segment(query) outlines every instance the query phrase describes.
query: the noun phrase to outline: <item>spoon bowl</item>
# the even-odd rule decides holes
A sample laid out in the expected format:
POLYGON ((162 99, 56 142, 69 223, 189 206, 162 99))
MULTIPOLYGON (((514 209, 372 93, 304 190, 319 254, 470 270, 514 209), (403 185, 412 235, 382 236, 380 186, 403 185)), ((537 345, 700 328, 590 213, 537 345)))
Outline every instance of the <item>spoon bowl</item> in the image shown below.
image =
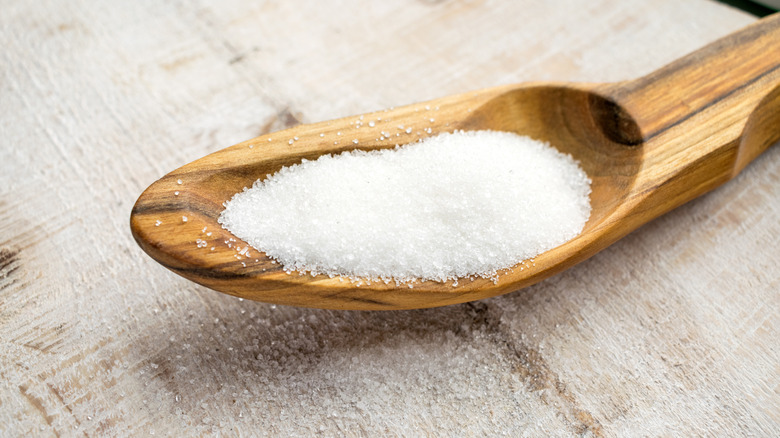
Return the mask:
POLYGON ((131 213, 131 230, 137 242, 149 255, 169 269, 208 288, 245 298, 279 304, 338 309, 400 309, 432 307, 486 298, 526 287, 588 258, 646 222, 726 182, 780 137, 780 15, 775 14, 637 80, 608 84, 531 83, 493 88, 383 111, 292 128, 252 139, 203 157, 168 174, 143 191, 131 213), (498 281, 481 278, 459 280, 457 285, 432 281, 417 282, 411 285, 379 282, 357 284, 340 278, 285 272, 280 265, 221 227, 217 221, 225 201, 254 182, 287 166, 348 150, 390 148, 443 132, 486 129, 513 132, 547 142, 578 160, 592 181, 591 216, 579 236, 522 264, 500 272, 498 281))

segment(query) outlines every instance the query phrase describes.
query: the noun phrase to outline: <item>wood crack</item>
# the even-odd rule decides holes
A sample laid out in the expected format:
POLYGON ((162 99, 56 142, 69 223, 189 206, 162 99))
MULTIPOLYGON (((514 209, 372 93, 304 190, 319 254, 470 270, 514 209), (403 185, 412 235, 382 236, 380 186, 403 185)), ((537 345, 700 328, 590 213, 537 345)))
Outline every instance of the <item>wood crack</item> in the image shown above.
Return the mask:
POLYGON ((506 352, 514 366, 512 372, 519 374, 524 380, 528 390, 539 395, 543 403, 557 411, 566 421, 577 435, 583 436, 589 434, 596 437, 604 436, 601 424, 592 414, 580 406, 579 402, 556 373, 552 371, 539 350, 522 342, 517 341, 498 317, 491 312, 489 306, 482 302, 472 302, 463 305, 472 319, 474 327, 483 327, 495 344, 506 352))
POLYGON ((53 417, 49 415, 47 409, 43 406, 43 402, 38 398, 34 396, 28 392, 28 388, 24 385, 19 385, 18 387, 20 392, 25 398, 28 402, 41 416, 46 422, 48 426, 52 427, 52 430, 56 436, 60 436, 57 430, 53 428, 52 421, 53 417))

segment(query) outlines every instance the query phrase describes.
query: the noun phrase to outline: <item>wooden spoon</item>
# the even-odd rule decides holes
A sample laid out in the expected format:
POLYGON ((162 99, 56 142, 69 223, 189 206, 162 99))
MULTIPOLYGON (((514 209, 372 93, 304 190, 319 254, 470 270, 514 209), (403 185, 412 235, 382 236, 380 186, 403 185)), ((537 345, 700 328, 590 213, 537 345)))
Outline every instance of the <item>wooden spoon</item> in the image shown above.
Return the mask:
POLYGON ((401 309, 431 307, 475 300, 518 290, 581 262, 643 224, 729 180, 780 137, 780 14, 774 14, 644 77, 631 81, 608 84, 532 83, 488 89, 394 109, 293 128, 252 139, 201 158, 166 175, 143 192, 131 212, 131 230, 138 244, 161 265, 199 284, 240 297, 272 303, 335 309, 401 309), (580 236, 535 258, 524 270, 517 266, 502 273, 497 283, 487 279, 461 280, 457 286, 430 281, 418 283, 413 286, 378 283, 358 286, 345 279, 285 273, 279 265, 217 224, 224 202, 259 178, 306 159, 353 149, 390 148, 428 135, 455 130, 485 129, 511 131, 548 142, 576 158, 592 180, 592 214, 580 236))

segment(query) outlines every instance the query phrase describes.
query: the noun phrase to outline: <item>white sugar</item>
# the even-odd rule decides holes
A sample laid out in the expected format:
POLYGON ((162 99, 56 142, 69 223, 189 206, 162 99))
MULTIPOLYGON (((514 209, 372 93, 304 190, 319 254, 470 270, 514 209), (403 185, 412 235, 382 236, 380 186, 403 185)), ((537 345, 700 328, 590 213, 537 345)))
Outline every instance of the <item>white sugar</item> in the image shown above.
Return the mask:
POLYGON ((580 233, 590 214, 590 179, 572 158, 543 143, 511 133, 491 131, 468 131, 437 135, 409 145, 378 151, 351 151, 334 156, 328 155, 285 168, 235 195, 227 204, 218 221, 233 234, 281 263, 285 270, 402 282, 418 279, 443 281, 476 276, 495 278, 498 271, 515 265, 569 240, 580 233))

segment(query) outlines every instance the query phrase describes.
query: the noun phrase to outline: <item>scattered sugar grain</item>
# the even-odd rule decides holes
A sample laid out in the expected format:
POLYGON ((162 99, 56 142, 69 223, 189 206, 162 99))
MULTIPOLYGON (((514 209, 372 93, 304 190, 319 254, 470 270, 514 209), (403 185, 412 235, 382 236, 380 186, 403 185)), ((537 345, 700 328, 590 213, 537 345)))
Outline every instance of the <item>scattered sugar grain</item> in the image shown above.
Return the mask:
POLYGON ((223 227, 280 263, 284 270, 346 276, 352 279, 410 282, 416 279, 444 281, 479 276, 497 281, 498 271, 516 265, 565 242, 580 233, 590 214, 590 181, 577 162, 546 144, 511 133, 491 131, 462 131, 438 135, 404 146, 378 151, 352 151, 286 167, 237 194, 229 201, 219 219, 223 227))

